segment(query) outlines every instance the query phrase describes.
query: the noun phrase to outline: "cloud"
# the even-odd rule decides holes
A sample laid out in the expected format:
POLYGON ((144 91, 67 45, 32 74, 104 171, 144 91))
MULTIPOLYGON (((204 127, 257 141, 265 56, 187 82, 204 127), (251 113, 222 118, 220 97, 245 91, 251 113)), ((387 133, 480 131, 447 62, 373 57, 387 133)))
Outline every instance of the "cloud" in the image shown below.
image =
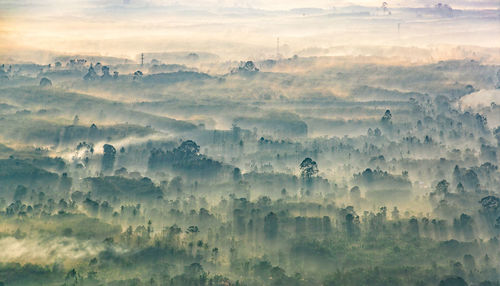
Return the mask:
POLYGON ((461 98, 459 103, 461 108, 465 109, 469 108, 476 109, 483 107, 487 107, 491 105, 491 103, 495 103, 500 106, 500 89, 495 90, 482 90, 467 95, 461 98))
POLYGON ((0 255, 0 262, 25 262, 47 264, 52 263, 61 259, 64 260, 69 259, 71 260, 86 257, 94 256, 104 249, 104 245, 98 245, 90 241, 79 241, 74 238, 58 238, 36 239, 32 238, 18 239, 11 237, 5 237, 0 239, 0 248, 2 251, 2 255, 0 255))
MULTIPOLYGON (((25 0, 19 1, 5 0, 0 11, 0 56, 10 55, 24 51, 36 51, 41 50, 67 54, 87 54, 133 58, 141 52, 152 52, 202 50, 226 56, 230 59, 253 58, 265 58, 275 54, 276 37, 280 37, 281 45, 290 47, 289 57, 298 51, 313 47, 322 48, 330 46, 383 45, 423 47, 436 44, 491 46, 498 45, 500 38, 490 36, 499 34, 496 12, 474 12, 454 18, 439 17, 434 14, 419 17, 416 12, 403 9, 396 11, 389 17, 383 17, 378 13, 381 2, 372 0, 346 1, 316 0, 312 1, 216 0, 170 1, 148 0, 130 0, 130 4, 124 4, 123 0, 104 1, 100 0, 56 0, 38 1, 34 4, 25 0), (349 5, 356 5, 368 7, 340 8, 349 5), (320 8, 292 10, 299 7, 320 8)), ((414 0, 405 3, 388 1, 390 8, 435 6, 434 2, 414 0)), ((452 8, 460 8, 460 3, 470 5, 462 1, 447 1, 452 8)), ((489 5, 487 1, 479 1, 484 5, 489 5)))

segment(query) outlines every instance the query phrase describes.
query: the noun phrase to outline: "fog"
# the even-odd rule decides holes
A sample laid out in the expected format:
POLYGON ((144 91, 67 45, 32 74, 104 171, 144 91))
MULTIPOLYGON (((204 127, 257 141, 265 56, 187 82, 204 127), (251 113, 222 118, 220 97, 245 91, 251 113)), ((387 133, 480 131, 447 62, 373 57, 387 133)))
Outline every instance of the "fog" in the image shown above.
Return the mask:
POLYGON ((500 285, 500 170, 500 31, 497 1, 456 1, 445 3, 418 0, 401 2, 349 1, 189 1, 48 1, 34 3, 30 1, 0 1, 0 285, 486 285, 500 285))
MULTIPOLYGON (((191 51, 216 53, 224 60, 241 59, 257 60, 275 56, 278 36, 280 40, 280 53, 284 58, 295 55, 309 55, 314 50, 329 50, 328 54, 346 54, 367 55, 355 47, 369 46, 394 47, 417 47, 430 50, 442 50, 438 54, 430 52, 434 60, 449 59, 454 53, 455 46, 463 46, 472 53, 477 52, 469 46, 498 48, 498 3, 485 1, 477 2, 455 1, 438 8, 435 3, 426 1, 404 2, 389 2, 385 11, 379 2, 367 1, 357 3, 322 1, 306 3, 287 1, 268 3, 261 1, 197 1, 184 3, 159 1, 74 1, 65 2, 51 0, 34 4, 23 1, 3 1, 1 45, 5 59, 27 60, 47 64, 54 53, 110 56, 138 60, 139 53, 191 51)), ((375 53, 379 56, 388 57, 393 56, 390 51, 383 54, 375 53)), ((498 61, 498 49, 493 55, 498 61)), ((412 55, 418 59, 423 56, 412 55)))
POLYGON ((87 242, 83 242, 72 239, 52 239, 48 242, 38 238, 36 239, 31 239, 25 238, 21 240, 11 237, 0 239, 0 245, 5 253, 1 256, 2 262, 15 262, 28 263, 49 264, 58 261, 73 261, 94 256, 104 249, 104 247, 100 245, 95 246, 91 245, 87 242))
POLYGON ((483 107, 487 107, 494 103, 500 102, 500 90, 480 90, 480 91, 469 94, 463 97, 460 101, 460 106, 464 109, 468 108, 477 109, 483 107))

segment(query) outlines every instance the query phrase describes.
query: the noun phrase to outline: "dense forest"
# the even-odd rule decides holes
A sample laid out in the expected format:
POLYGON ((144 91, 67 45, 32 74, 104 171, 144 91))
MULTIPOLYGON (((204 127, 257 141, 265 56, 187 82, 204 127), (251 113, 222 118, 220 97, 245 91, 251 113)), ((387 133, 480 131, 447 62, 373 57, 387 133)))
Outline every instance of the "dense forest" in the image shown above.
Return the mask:
MULTIPOLYGON (((2 66, 0 96, 0 249, 0 285, 482 285, 500 285, 500 173, 498 169, 500 140, 500 106, 493 102, 470 105, 481 101, 480 92, 498 93, 499 67, 472 60, 450 61, 408 66, 369 63, 344 65, 350 58, 295 57, 286 59, 235 63, 224 73, 203 73, 199 66, 169 65, 155 59, 143 66, 136 64, 105 65, 78 58, 46 65, 16 64, 2 66)), ((188 53, 176 57, 195 58, 199 55, 188 53)))
POLYGON ((498 0, 400 1, 349 0, 105 0, 0 0, 0 286, 473 286, 500 286, 500 8, 498 0))

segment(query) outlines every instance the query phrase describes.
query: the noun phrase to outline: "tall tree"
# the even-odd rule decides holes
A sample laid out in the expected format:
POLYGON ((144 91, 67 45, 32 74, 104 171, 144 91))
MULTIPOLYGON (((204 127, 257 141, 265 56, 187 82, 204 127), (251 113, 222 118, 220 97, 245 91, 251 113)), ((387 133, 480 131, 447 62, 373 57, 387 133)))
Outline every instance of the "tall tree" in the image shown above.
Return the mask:
POLYGON ((309 180, 315 175, 319 172, 318 171, 317 163, 310 158, 305 158, 301 163, 300 165, 301 175, 302 178, 309 180))
POLYGON ((116 149, 112 145, 108 144, 103 145, 104 154, 102 160, 102 172, 104 173, 108 173, 112 171, 114 166, 116 153, 116 149))

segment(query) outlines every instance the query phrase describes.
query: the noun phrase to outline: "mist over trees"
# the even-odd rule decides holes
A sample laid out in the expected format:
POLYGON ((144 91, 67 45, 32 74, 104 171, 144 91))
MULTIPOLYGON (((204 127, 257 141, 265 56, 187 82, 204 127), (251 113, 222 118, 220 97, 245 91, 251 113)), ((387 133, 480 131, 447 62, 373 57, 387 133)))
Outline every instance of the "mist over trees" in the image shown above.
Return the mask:
MULTIPOLYGON (((476 106, 469 99, 486 100, 498 90, 498 65, 469 59, 403 64, 373 58, 300 56, 222 61, 219 56, 206 52, 189 51, 170 53, 147 53, 139 55, 140 61, 107 57, 57 56, 48 64, 7 63, 0 70, 0 285, 479 285, 499 285, 500 281, 500 149, 500 110, 498 101, 476 106)), ((459 11, 443 3, 421 11, 454 18, 459 11)), ((383 2, 378 15, 387 19, 399 10, 383 2)))

